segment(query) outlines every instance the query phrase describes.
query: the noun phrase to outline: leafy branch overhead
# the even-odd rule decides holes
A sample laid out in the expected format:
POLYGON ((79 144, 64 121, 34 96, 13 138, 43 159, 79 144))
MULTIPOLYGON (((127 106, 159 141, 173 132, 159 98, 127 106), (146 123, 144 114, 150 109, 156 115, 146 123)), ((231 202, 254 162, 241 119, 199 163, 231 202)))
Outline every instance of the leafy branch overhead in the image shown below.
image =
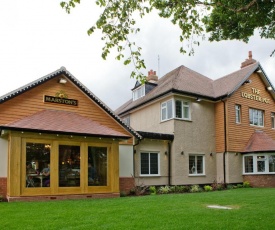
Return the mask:
MULTIPOLYGON (((112 49, 116 49, 117 53, 116 59, 124 61, 125 66, 133 62, 134 68, 130 76, 143 82, 145 78, 141 72, 141 70, 146 68, 141 52, 141 47, 137 45, 132 36, 141 31, 136 25, 136 18, 142 18, 154 10, 158 12, 159 16, 170 20, 181 29, 181 34, 179 38, 182 43, 180 50, 181 53, 187 53, 191 56, 194 52, 194 45, 200 45, 200 41, 206 38, 210 41, 232 40, 235 39, 247 42, 257 29, 262 39, 263 38, 275 39, 275 13, 274 6, 275 0, 177 0, 96 0, 95 3, 102 8, 102 12, 97 21, 88 31, 89 36, 97 30, 101 30, 104 43, 102 50, 102 58, 105 60, 112 49), (188 46, 182 45, 187 41, 188 46)), ((68 14, 78 4, 80 4, 80 0, 69 0, 60 2, 61 7, 65 9, 68 14)), ((272 53, 274 56, 275 50, 272 53)))

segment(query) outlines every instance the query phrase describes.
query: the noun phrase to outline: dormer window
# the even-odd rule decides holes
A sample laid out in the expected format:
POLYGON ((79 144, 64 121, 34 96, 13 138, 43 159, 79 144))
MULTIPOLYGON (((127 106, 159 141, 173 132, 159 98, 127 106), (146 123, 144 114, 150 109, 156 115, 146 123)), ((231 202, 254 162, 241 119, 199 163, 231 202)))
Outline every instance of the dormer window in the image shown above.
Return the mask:
POLYGON ((134 90, 133 91, 133 99, 134 101, 144 96, 145 96, 145 85, 141 85, 141 86, 137 88, 134 90))

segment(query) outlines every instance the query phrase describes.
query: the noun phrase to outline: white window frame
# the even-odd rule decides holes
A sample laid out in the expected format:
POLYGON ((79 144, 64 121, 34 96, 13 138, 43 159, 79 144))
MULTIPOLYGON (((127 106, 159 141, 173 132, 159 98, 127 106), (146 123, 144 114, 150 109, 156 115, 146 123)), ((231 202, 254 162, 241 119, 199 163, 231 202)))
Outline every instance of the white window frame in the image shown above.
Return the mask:
POLYGON ((134 90, 133 91, 133 101, 134 101, 144 96, 145 96, 145 85, 142 85, 140 86, 134 90))
POLYGON ((161 121, 165 121, 168 120, 173 119, 174 115, 174 106, 173 99, 171 99, 166 101, 162 103, 161 104, 161 121), (171 111, 169 110, 169 106, 171 106, 171 111), (170 111, 170 115, 169 113, 170 111), (172 104, 169 104, 170 103, 172 104), (164 115, 166 116, 163 116, 164 115))
POLYGON ((190 114, 191 116, 190 109, 190 103, 187 101, 176 99, 175 102, 175 117, 176 119, 189 120, 191 119, 190 116, 191 118, 190 114), (176 114, 177 105, 176 107, 177 102, 180 102, 181 104, 181 113, 180 117, 177 117, 177 112, 176 114), (186 108, 188 111, 188 117, 184 117, 186 108))
POLYGON ((156 176, 160 176, 160 154, 159 152, 147 151, 140 151, 140 176, 151 176, 149 177, 156 176), (141 169, 142 165, 141 160, 141 154, 148 154, 149 156, 149 173, 147 174, 142 174, 141 169), (150 154, 157 154, 158 160, 158 173, 156 174, 151 174, 150 169, 151 164, 150 159, 150 154))
POLYGON ((235 122, 238 124, 242 123, 241 122, 241 105, 237 104, 235 106, 235 122))
POLYGON ((262 110, 251 108, 249 108, 249 122, 251 126, 253 126, 264 127, 264 111, 262 110), (261 120, 262 120, 262 124, 259 124, 261 120), (253 121, 257 120, 257 123, 253 121), (251 122, 252 120, 252 124, 251 122))
POLYGON ((191 119, 191 109, 190 102, 185 100, 175 99, 173 98, 161 103, 161 115, 160 113, 161 118, 161 122, 173 119, 187 120, 190 121, 191 119), (181 117, 176 117, 176 105, 177 101, 181 103, 181 117), (188 117, 184 117, 186 108, 188 111, 188 117), (170 110, 171 108, 171 112, 170 110))
POLYGON ((201 154, 189 154, 188 163, 188 168, 189 176, 204 176, 205 174, 205 155, 201 154), (203 168, 203 172, 202 173, 198 173, 197 170, 197 157, 202 157, 203 165, 202 164, 203 168), (195 158, 195 165, 192 166, 192 169, 194 166, 194 170, 193 173, 191 172, 190 171, 190 156, 194 156, 195 158))
MULTIPOLYGON (((273 156, 274 158, 275 159, 275 153, 259 153, 257 154, 245 154, 243 157, 243 173, 244 175, 248 175, 267 174, 275 174, 275 172, 271 172, 269 172, 269 167, 270 157, 273 156), (245 158, 247 157, 253 157, 253 171, 251 172, 245 172, 245 158), (259 170, 259 166, 258 168, 260 162, 264 162, 264 170, 259 170)), ((275 171, 275 160, 274 161, 274 171, 275 171)))
POLYGON ((275 129, 275 113, 273 112, 271 112, 271 128, 274 129, 275 129))

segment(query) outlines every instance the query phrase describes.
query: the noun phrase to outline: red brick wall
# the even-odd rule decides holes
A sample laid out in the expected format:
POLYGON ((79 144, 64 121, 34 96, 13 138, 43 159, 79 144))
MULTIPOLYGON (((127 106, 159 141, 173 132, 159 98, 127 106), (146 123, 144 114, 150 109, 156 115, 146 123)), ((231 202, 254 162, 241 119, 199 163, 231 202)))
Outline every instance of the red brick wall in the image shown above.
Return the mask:
POLYGON ((243 176, 243 181, 249 181, 251 186, 254 187, 275 187, 275 175, 271 175, 272 174, 268 175, 247 175, 243 176))
POLYGON ((133 177, 120 177, 119 180, 120 188, 120 192, 126 192, 124 193, 129 194, 131 189, 134 188, 135 184, 134 179, 133 177))
POLYGON ((3 196, 1 197, 6 198, 7 194, 7 178, 0 177, 0 196, 3 196))

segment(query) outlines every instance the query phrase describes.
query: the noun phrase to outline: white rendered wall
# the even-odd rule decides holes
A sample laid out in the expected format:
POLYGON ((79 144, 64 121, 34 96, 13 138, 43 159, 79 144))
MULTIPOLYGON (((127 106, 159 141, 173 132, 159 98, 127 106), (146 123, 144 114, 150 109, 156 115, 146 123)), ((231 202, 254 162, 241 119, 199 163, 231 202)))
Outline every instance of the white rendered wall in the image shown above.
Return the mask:
POLYGON ((119 177, 132 177, 133 175, 133 146, 131 145, 119 145, 119 177))
POLYGON ((0 177, 7 177, 7 173, 8 157, 8 141, 4 139, 0 138, 0 177))

